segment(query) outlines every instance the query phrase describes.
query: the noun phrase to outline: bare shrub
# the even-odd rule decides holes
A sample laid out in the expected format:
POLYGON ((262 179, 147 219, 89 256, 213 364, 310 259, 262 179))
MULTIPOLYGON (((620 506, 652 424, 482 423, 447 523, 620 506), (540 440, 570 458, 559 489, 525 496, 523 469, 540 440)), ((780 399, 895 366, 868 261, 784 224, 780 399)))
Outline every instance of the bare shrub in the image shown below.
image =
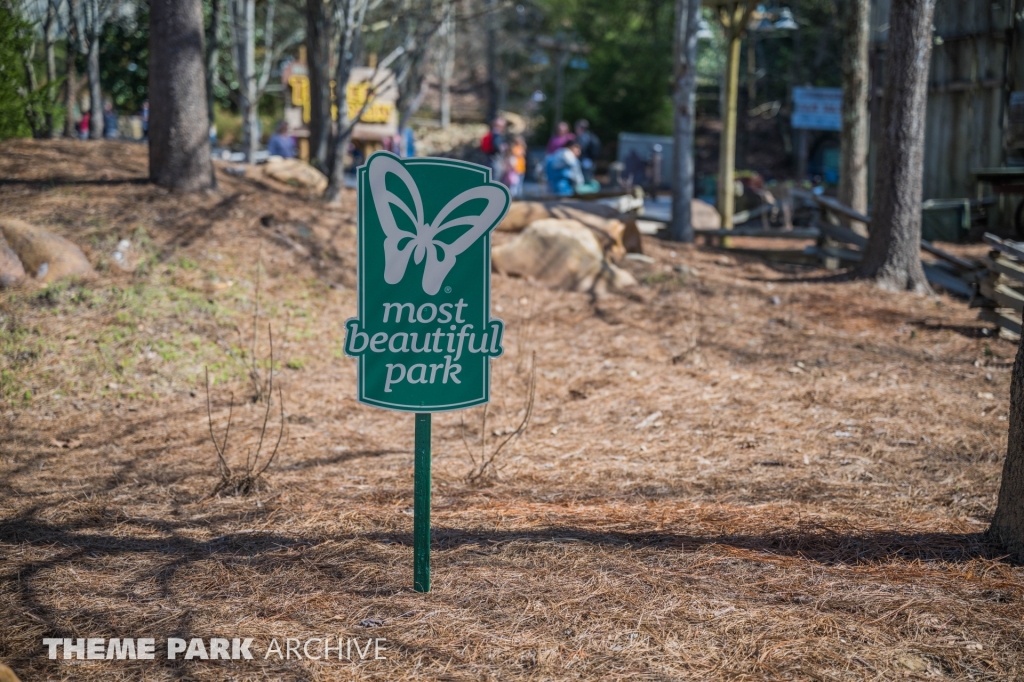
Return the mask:
MULTIPOLYGON (((233 469, 229 464, 227 455, 230 444, 230 435, 234 402, 234 393, 230 396, 228 419, 222 438, 219 442, 214 431, 210 392, 209 372, 206 367, 206 390, 208 421, 210 436, 217 454, 220 479, 210 495, 212 497, 222 493, 245 496, 265 488, 267 484, 263 476, 278 454, 285 430, 285 418, 282 388, 278 387, 278 402, 280 410, 280 422, 279 433, 273 448, 268 457, 264 457, 263 449, 268 428, 272 404, 274 367, 272 329, 268 323, 269 353, 269 364, 266 374, 266 380, 260 382, 257 396, 265 396, 265 407, 260 435, 254 451, 251 447, 247 452, 244 467, 239 470, 233 469)), ((257 362, 253 360, 253 369, 257 368, 257 362)))
POLYGON ((505 437, 492 451, 488 452, 487 422, 490 404, 485 404, 482 411, 481 418, 479 452, 475 453, 466 436, 465 418, 461 417, 461 435, 472 466, 464 478, 469 483, 479 483, 497 473, 502 467, 497 465, 498 456, 509 443, 518 438, 526 431, 533 412, 536 390, 536 353, 532 352, 523 409, 523 417, 518 426, 509 433, 502 433, 505 437))

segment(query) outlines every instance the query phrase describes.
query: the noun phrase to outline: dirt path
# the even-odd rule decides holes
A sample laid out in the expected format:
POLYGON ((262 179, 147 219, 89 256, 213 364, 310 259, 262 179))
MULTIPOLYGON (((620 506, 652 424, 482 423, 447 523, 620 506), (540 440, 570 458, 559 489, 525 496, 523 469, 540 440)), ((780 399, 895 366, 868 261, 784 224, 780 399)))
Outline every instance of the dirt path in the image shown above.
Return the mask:
MULTIPOLYGON (((523 281, 494 276, 494 314, 506 321, 506 355, 494 362, 493 400, 483 425, 483 409, 435 417, 434 592, 424 596, 411 591, 412 418, 356 404, 353 363, 342 355, 343 321, 354 313, 354 195, 346 194, 346 210, 325 210, 293 188, 218 174, 219 193, 176 197, 145 184, 145 149, 125 143, 21 142, 0 145, 0 204, 5 214, 38 223, 78 241, 101 271, 96 282, 0 294, 0 657, 26 679, 677 679, 1020 678, 1024 673, 1020 636, 1024 575, 982 538, 994 506, 1005 443, 1010 368, 1016 344, 989 336, 963 301, 886 293, 862 284, 821 282, 821 272, 784 272, 708 249, 644 241, 654 265, 630 264, 643 285, 627 297, 556 293, 523 281), (268 478, 271 489, 250 497, 208 497, 218 480, 207 420, 204 367, 210 368, 214 424, 222 430, 235 395, 228 458, 236 468, 258 441, 264 414, 249 377, 259 260, 258 358, 267 359, 270 323, 286 415, 286 440, 268 478), (155 661, 49 661, 43 637, 154 637, 155 661), (269 645, 323 636, 387 640, 383 660, 280 660, 269 645), (167 637, 253 637, 253 661, 165 660, 167 637), (472 458, 490 454, 521 419, 534 357, 537 382, 535 414, 525 437, 501 450, 494 473, 471 483, 472 458), (131 272, 116 268, 109 255, 121 238, 132 241, 131 272)), ((276 405, 267 429, 276 436, 276 405)))

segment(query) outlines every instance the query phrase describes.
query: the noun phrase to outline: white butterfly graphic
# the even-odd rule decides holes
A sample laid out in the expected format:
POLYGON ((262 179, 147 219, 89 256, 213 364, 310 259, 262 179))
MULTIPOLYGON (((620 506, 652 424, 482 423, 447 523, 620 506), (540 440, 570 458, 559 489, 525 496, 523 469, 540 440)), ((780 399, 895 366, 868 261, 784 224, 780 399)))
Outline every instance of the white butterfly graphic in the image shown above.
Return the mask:
POLYGON ((385 234, 384 249, 385 260, 384 279, 389 284, 396 284, 403 280, 411 256, 418 265, 426 258, 422 282, 423 291, 429 295, 435 295, 456 262, 456 257, 497 224, 508 206, 509 196, 504 187, 492 183, 467 190, 452 199, 443 207, 430 224, 426 224, 420 192, 410 173, 393 155, 378 152, 370 158, 368 166, 369 186, 377 214, 385 234), (462 216, 445 221, 449 215, 464 204, 475 199, 486 199, 487 205, 479 215, 462 216), (413 206, 409 207, 404 200, 386 188, 386 179, 389 172, 404 183, 412 199, 413 206), (467 225, 470 229, 449 244, 435 238, 445 229, 467 225), (402 211, 414 225, 415 234, 398 228, 392 207, 402 211))

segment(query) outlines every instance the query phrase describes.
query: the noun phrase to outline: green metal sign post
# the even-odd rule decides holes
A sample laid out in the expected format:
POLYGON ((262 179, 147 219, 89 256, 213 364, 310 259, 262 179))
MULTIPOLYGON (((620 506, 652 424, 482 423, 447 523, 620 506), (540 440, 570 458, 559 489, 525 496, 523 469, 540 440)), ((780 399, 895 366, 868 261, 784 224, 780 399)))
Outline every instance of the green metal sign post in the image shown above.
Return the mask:
POLYGON ((430 413, 471 407, 489 401, 490 359, 502 354, 503 321, 490 317, 490 234, 507 211, 511 199, 505 186, 491 182, 489 168, 461 161, 433 158, 401 159, 387 152, 377 152, 358 171, 358 316, 346 321, 345 353, 357 359, 358 401, 381 408, 415 413, 414 553, 414 589, 426 593, 430 588, 430 413))
POLYGON ((414 590, 427 593, 430 589, 430 514, 431 492, 431 413, 422 413, 415 416, 414 509, 414 590))

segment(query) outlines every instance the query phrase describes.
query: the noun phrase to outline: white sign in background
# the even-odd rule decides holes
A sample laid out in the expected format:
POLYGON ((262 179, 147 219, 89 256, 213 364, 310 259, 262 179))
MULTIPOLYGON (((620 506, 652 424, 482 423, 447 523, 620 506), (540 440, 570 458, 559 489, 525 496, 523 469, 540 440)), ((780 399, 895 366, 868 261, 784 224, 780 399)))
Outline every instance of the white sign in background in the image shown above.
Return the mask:
POLYGON ((839 131, 842 127, 842 88, 833 88, 793 87, 793 111, 791 119, 791 124, 794 129, 824 130, 839 131))

